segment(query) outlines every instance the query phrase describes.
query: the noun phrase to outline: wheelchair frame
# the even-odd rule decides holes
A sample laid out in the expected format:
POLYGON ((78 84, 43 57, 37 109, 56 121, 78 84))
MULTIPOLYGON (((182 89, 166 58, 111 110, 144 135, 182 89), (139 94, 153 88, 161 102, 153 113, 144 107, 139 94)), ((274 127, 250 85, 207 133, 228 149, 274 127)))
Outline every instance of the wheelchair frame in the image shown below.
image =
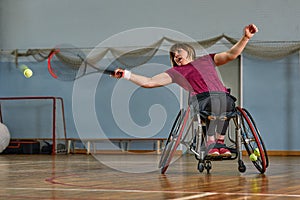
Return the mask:
POLYGON ((206 169, 208 174, 212 168, 211 161, 218 160, 231 160, 238 159, 238 170, 242 173, 246 171, 246 167, 243 160, 242 153, 242 145, 243 145, 250 159, 258 171, 262 174, 265 172, 269 164, 267 152, 258 129, 250 113, 245 108, 237 107, 234 112, 221 114, 223 116, 211 116, 200 112, 191 117, 190 116, 190 106, 186 110, 181 108, 176 118, 163 150, 159 164, 159 168, 161 168, 161 173, 164 174, 167 170, 170 164, 179 144, 182 144, 193 153, 198 161, 198 170, 202 173, 206 169), (204 126, 202 119, 206 117, 213 120, 217 117, 221 118, 224 120, 229 119, 234 122, 235 129, 234 133, 236 137, 232 138, 232 134, 228 129, 227 140, 232 145, 228 147, 232 154, 232 157, 214 156, 208 156, 206 146, 206 136, 204 126), (192 135, 189 139, 188 136, 190 136, 190 131, 192 135))

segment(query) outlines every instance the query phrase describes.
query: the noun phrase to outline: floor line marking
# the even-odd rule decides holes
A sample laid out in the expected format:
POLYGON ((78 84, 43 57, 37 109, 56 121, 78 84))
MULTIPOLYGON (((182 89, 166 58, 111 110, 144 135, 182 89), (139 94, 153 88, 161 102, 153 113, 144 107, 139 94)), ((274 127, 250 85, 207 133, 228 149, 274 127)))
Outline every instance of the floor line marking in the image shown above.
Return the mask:
POLYGON ((198 198, 196 199, 203 197, 205 197, 217 194, 217 193, 210 192, 206 192, 202 194, 198 194, 185 197, 175 198, 177 199, 171 199, 174 200, 187 200, 194 199, 198 198))
POLYGON ((132 189, 134 190, 128 189, 129 190, 123 189, 91 189, 85 188, 87 189, 79 188, 1 188, 0 190, 26 190, 45 191, 73 191, 92 192, 123 192, 134 193, 132 192, 141 193, 172 193, 177 194, 175 193, 181 194, 185 193, 186 194, 196 194, 200 192, 197 192, 182 191, 158 190, 159 191, 151 190, 142 190, 132 189))
POLYGON ((111 192, 142 193, 163 193, 184 194, 195 194, 187 197, 178 198, 173 200, 183 200, 194 199, 202 196, 202 195, 206 196, 215 195, 226 195, 230 196, 234 195, 247 196, 256 196, 277 197, 293 197, 300 198, 300 194, 281 194, 261 193, 230 193, 208 192, 204 192, 202 193, 198 191, 184 191, 154 190, 142 190, 132 189, 134 190, 128 189, 129 190, 123 189, 91 189, 85 188, 87 189, 79 188, 27 188, 23 187, 25 188, 1 188, 0 190, 26 190, 47 191, 72 191, 93 192, 111 192))

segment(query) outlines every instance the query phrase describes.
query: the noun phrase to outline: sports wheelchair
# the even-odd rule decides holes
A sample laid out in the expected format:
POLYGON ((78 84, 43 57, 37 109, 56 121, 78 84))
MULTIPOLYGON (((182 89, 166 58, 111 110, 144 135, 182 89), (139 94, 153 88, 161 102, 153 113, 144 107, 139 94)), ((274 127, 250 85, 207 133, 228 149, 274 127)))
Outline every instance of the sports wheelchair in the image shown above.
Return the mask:
POLYGON ((242 146, 243 146, 250 159, 258 171, 262 174, 265 172, 269 164, 266 148, 262 140, 261 136, 251 115, 245 108, 235 107, 234 111, 223 113, 219 116, 203 111, 199 113, 192 114, 190 106, 186 109, 181 109, 178 114, 172 127, 162 153, 159 165, 162 174, 165 174, 178 148, 179 144, 182 144, 193 153, 198 161, 198 169, 201 174, 206 169, 208 174, 212 168, 212 164, 211 161, 220 160, 232 160, 237 159, 238 163, 238 170, 242 173, 246 171, 246 167, 243 161, 242 146), (230 119, 231 127, 229 127, 226 134, 226 146, 232 153, 230 157, 218 156, 207 156, 205 124, 203 123, 204 119, 214 120, 217 118, 223 120, 230 119), (230 130, 233 126, 235 130, 230 130))

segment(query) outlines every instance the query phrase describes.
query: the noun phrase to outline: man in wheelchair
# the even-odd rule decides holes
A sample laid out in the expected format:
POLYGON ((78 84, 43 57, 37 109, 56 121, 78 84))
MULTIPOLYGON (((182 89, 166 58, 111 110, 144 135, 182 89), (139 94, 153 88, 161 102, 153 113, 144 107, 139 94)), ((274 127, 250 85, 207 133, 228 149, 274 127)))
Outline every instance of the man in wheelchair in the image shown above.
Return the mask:
POLYGON ((235 98, 230 95, 227 89, 223 84, 218 75, 215 67, 223 65, 235 59, 241 54, 248 42, 258 30, 254 24, 250 24, 244 28, 243 35, 237 43, 228 50, 220 53, 206 55, 196 58, 196 54, 194 48, 190 45, 186 43, 175 43, 170 49, 170 59, 173 67, 164 72, 152 77, 148 77, 134 74, 130 71, 122 69, 116 69, 113 77, 118 78, 124 78, 142 87, 149 88, 164 86, 175 82, 186 90, 190 92, 193 106, 200 114, 203 120, 205 121, 207 129, 207 139, 208 155, 217 156, 221 155, 226 156, 231 156, 231 153, 224 144, 224 138, 229 122, 228 116, 222 117, 222 114, 232 112, 235 108, 235 98))

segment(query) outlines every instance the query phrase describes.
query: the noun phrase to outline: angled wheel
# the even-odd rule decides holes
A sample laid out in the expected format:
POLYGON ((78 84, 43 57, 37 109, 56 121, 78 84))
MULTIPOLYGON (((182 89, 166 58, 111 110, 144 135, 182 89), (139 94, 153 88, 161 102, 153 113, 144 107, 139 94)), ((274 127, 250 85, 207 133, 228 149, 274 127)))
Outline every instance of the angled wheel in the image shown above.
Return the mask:
POLYGON ((205 168, 204 162, 199 160, 198 165, 198 169, 201 174, 204 170, 205 168))
POLYGON ((249 112, 245 109, 243 108, 237 107, 238 112, 240 113, 241 121, 241 134, 243 143, 248 154, 250 158, 250 159, 259 172, 263 174, 266 170, 269 164, 267 153, 266 149, 259 132, 252 117, 249 112))
POLYGON ((256 133, 258 137, 258 139, 261 145, 265 156, 266 164, 266 169, 269 165, 269 162, 266 148, 261 136, 261 135, 257 127, 253 118, 249 112, 249 111, 244 108, 243 109, 243 110, 247 115, 253 125, 253 126, 255 129, 256 133))
POLYGON ((205 163, 205 169, 207 170, 207 174, 209 174, 211 169, 212 169, 212 165, 210 160, 206 160, 205 163))
POLYGON ((184 128, 188 119, 189 113, 189 109, 186 111, 182 110, 180 110, 175 120, 169 135, 163 151, 161 157, 159 164, 159 168, 161 168, 161 173, 164 174, 168 168, 175 153, 178 146, 179 146, 184 128))

